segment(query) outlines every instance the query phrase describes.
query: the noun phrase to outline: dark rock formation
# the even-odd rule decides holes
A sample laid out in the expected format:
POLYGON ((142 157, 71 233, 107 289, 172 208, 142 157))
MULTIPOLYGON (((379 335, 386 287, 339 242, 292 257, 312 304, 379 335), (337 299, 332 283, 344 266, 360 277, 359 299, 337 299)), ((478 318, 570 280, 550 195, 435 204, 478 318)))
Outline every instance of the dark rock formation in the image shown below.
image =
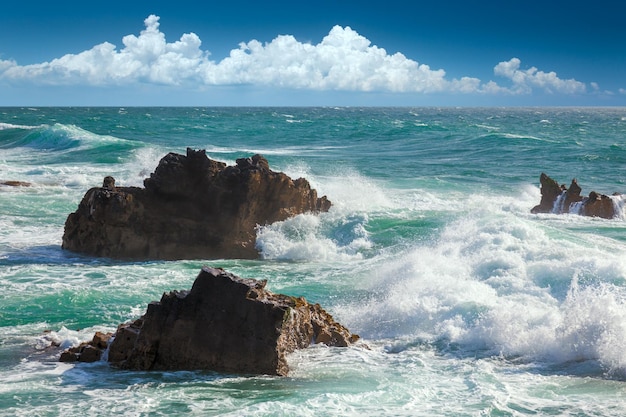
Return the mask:
POLYGON ((620 213, 617 213, 612 199, 607 195, 599 194, 594 191, 592 191, 586 200, 584 200, 582 208, 582 214, 587 216, 598 217, 609 219, 616 217, 620 213))
POLYGON ((63 362, 95 362, 101 360, 103 353, 107 348, 112 336, 112 335, 108 333, 96 332, 94 336, 90 342, 83 343, 79 346, 68 349, 61 354, 60 361, 63 362))
POLYGON ((162 158, 154 173, 144 180, 144 188, 115 186, 115 178, 106 177, 102 187, 89 189, 76 210, 66 220, 62 248, 90 255, 123 259, 198 259, 221 258, 257 258, 258 254, 255 248, 256 227, 282 220, 301 213, 327 211, 332 203, 324 197, 318 198, 316 190, 312 189, 306 179, 293 180, 283 173, 272 171, 266 159, 259 155, 237 160, 234 167, 208 158, 204 150, 198 151, 187 149, 187 155, 171 153, 162 158))
POLYGON ((27 187, 31 186, 31 183, 26 182, 22 181, 11 180, 7 180, 5 181, 0 181, 0 185, 6 186, 17 187, 27 187))
MULTIPOLYGON (((565 194, 560 208, 560 213, 569 213, 571 209, 575 203, 582 202, 585 198, 581 196, 582 189, 578 184, 576 179, 572 179, 570 186, 566 190, 564 186, 561 186, 565 194)), ((583 213, 579 211, 579 214, 583 214, 583 213)))
POLYGON ((576 179, 573 179, 569 187, 561 186, 553 179, 542 173, 540 177, 541 191, 541 199, 540 204, 531 209, 531 213, 550 213, 561 214, 570 212, 581 215, 609 219, 613 218, 620 214, 616 210, 611 197, 592 191, 587 198, 580 195, 582 190, 578 184, 576 179))
MULTIPOLYGON (((311 305, 304 299, 278 294, 265 290, 266 281, 241 278, 220 269, 204 267, 196 279, 190 291, 174 291, 164 294, 160 301, 149 304, 145 315, 133 322, 119 326, 109 346, 108 359, 110 363, 123 369, 146 370, 208 370, 239 373, 285 375, 289 372, 285 354, 318 342, 331 346, 347 346, 357 341, 360 337, 351 333, 317 304, 311 305)), ((61 355, 61 361, 79 360, 87 349, 81 344, 83 353, 76 358, 72 348, 61 355)))
POLYGON ((534 207, 531 211, 533 213, 551 213, 553 210, 554 204, 557 199, 563 190, 556 181, 549 177, 545 173, 541 173, 540 177, 541 193, 541 197, 540 204, 534 207))

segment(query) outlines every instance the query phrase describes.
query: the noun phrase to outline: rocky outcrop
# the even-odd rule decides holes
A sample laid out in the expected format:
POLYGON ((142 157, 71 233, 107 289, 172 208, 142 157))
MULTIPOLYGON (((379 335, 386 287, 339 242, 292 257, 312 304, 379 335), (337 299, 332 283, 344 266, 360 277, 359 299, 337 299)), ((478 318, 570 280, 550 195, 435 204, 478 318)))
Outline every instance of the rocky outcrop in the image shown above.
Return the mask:
MULTIPOLYGON (((573 179, 569 187, 559 184, 543 172, 540 177, 541 191, 541 199, 540 204, 531 209, 531 213, 553 213, 557 214, 572 213, 587 216, 611 219, 621 214, 618 207, 614 204, 614 200, 609 196, 592 191, 587 198, 580 195, 582 190, 578 184, 576 179, 573 179)), ((616 193, 614 196, 620 195, 616 193)))
POLYGON ((555 202, 559 196, 563 191, 562 187, 556 181, 549 177, 545 173, 541 173, 540 178, 540 183, 541 199, 539 204, 531 209, 531 213, 551 213, 553 210, 555 202))
MULTIPOLYGON (((284 355, 315 343, 323 343, 329 346, 349 346, 360 338, 337 322, 317 304, 310 304, 304 299, 273 293, 265 289, 266 280, 243 279, 221 269, 203 267, 190 291, 174 291, 164 294, 159 302, 150 303, 144 316, 134 321, 119 326, 108 348, 108 361, 113 365, 124 369, 143 370, 208 370, 252 374, 286 375, 289 370, 284 355)), ((88 351, 90 358, 101 357, 89 352, 95 348, 93 341, 62 353, 61 360, 68 361, 79 360, 88 351)))
POLYGON ((76 347, 69 348, 62 353, 60 357, 60 362, 95 362, 101 360, 104 352, 108 347, 108 345, 113 335, 109 333, 96 332, 91 341, 83 343, 76 347))
POLYGON ((162 158, 154 173, 144 180, 144 187, 116 187, 114 178, 106 176, 102 187, 92 188, 86 193, 75 212, 66 219, 62 248, 94 256, 133 260, 166 259, 255 258, 259 255, 255 249, 256 227, 282 220, 301 213, 327 211, 332 203, 325 197, 318 198, 316 190, 311 188, 307 180, 302 178, 293 180, 283 173, 272 171, 266 159, 259 155, 237 160, 234 167, 208 158, 204 150, 196 151, 188 149, 186 155, 171 153, 162 158))
POLYGON ((26 182, 22 181, 12 180, 3 180, 5 181, 0 181, 0 186, 20 187, 30 187, 31 183, 26 182))

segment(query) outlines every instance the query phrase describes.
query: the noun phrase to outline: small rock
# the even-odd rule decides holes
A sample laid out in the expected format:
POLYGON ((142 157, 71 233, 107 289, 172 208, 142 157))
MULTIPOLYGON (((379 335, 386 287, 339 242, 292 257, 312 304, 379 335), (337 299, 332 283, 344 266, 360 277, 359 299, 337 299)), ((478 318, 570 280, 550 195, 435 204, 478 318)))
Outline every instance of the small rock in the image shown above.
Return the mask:
MULTIPOLYGON (((573 179, 569 187, 565 190, 565 186, 559 186, 557 182, 543 173, 540 175, 541 193, 541 199, 540 204, 531 209, 531 213, 552 213, 559 214, 570 213, 573 207, 580 207, 576 212, 581 215, 609 219, 616 217, 619 213, 616 212, 613 201, 609 196, 592 191, 588 197, 581 196, 581 188, 576 179, 573 179)), ((620 195, 615 192, 614 195, 620 195)))
POLYGON ((103 181, 103 184, 102 188, 111 191, 115 190, 115 181, 114 177, 110 176, 106 176, 103 181))

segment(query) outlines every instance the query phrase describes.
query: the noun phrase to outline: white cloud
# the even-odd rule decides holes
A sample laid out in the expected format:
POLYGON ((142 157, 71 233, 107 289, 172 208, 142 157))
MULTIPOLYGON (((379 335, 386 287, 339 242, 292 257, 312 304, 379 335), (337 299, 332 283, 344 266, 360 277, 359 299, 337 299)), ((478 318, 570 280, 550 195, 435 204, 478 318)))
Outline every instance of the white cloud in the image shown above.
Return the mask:
POLYGON ((494 67, 494 74, 510 79, 513 85, 509 92, 516 94, 526 94, 532 92, 533 88, 537 87, 549 93, 564 93, 568 94, 583 93, 587 90, 584 83, 572 79, 564 80, 559 78, 555 72, 543 72, 534 67, 524 70, 520 70, 521 62, 519 58, 513 58, 508 61, 501 62, 494 67))
POLYGON ((3 72, 7 71, 8 69, 17 65, 15 61, 4 60, 0 60, 0 74, 3 72))
POLYGON ((201 40, 194 34, 185 34, 176 42, 167 44, 164 34, 159 31, 158 16, 151 15, 145 21, 146 28, 139 36, 129 35, 121 39, 125 47, 118 52, 113 44, 106 42, 95 46, 91 49, 75 55, 69 54, 49 62, 24 66, 10 66, 0 74, 1 79, 28 80, 43 84, 74 84, 115 85, 131 83, 139 81, 176 85, 197 75, 199 66, 206 61, 206 54, 200 50, 201 40))
POLYGON ((315 45, 299 42, 292 36, 279 36, 269 43, 264 45, 255 40, 240 44, 239 49, 231 51, 230 55, 218 64, 210 64, 203 67, 204 80, 208 84, 220 84, 243 83, 280 86, 284 87, 323 90, 414 92, 430 92, 447 90, 449 83, 445 79, 445 70, 432 70, 426 65, 421 65, 399 53, 389 55, 384 49, 370 45, 370 41, 348 27, 335 26, 320 44, 315 45))
POLYGON ((231 51, 228 57, 219 62, 209 60, 210 52, 201 50, 201 39, 194 33, 183 34, 178 41, 169 44, 159 28, 159 17, 152 15, 144 20, 145 28, 138 36, 128 35, 122 38, 123 47, 118 50, 115 45, 105 42, 78 54, 69 54, 45 63, 21 66, 12 61, 0 61, 0 80, 7 82, 21 82, 52 85, 90 85, 113 86, 147 83, 170 85, 210 86, 243 84, 323 91, 366 91, 432 93, 526 94, 537 88, 550 92, 577 93, 585 91, 585 85, 575 80, 560 80, 554 72, 545 73, 533 67, 527 70, 520 70, 520 60, 516 58, 498 64, 494 69, 495 74, 512 80, 512 87, 502 87, 492 81, 483 84, 478 78, 468 77, 448 80, 443 69, 432 70, 429 66, 410 59, 400 53, 389 54, 349 27, 335 26, 319 44, 303 43, 290 35, 282 35, 265 44, 252 40, 231 51))

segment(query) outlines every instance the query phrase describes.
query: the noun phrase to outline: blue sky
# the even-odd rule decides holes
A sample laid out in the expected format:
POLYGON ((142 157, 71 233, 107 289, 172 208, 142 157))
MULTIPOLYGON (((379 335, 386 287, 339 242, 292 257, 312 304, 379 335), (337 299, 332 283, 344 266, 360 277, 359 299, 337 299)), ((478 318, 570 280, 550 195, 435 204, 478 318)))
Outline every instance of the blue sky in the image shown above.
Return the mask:
POLYGON ((105 2, 8 2, 0 15, 0 106, 73 105, 337 105, 538 106, 549 105, 626 106, 626 3, 603 0, 579 4, 569 1, 507 3, 492 1, 411 2, 392 0, 370 4, 361 1, 273 2, 186 2, 109 1, 105 2))

